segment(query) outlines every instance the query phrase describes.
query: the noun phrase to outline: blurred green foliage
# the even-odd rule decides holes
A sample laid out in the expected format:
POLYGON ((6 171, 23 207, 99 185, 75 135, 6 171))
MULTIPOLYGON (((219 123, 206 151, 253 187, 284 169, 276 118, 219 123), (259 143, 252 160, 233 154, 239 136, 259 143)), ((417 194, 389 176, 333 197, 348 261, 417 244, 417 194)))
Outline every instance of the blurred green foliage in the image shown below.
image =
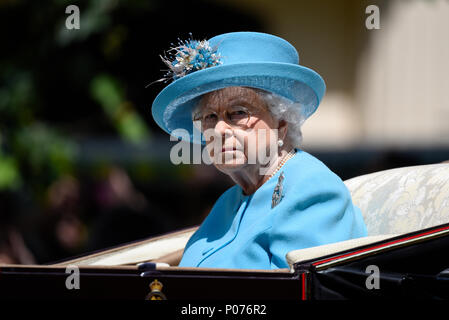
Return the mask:
POLYGON ((6 189, 10 189, 15 190, 21 185, 21 178, 19 173, 18 166, 16 159, 11 156, 6 156, 0 153, 0 190, 6 189))
POLYGON ((125 100, 122 87, 117 80, 110 76, 106 75, 98 75, 92 80, 90 88, 92 96, 101 106, 106 114, 118 130, 122 137, 127 140, 134 143, 142 143, 148 141, 149 133, 145 123, 136 112, 131 102, 125 100))
MULTIPOLYGON (((67 174, 76 175, 76 164, 79 153, 79 149, 73 133, 80 135, 71 128, 47 119, 46 115, 54 108, 70 113, 70 100, 62 101, 57 107, 42 94, 41 89, 61 80, 54 78, 46 78, 41 67, 49 63, 52 56, 61 59, 61 55, 65 54, 67 70, 59 70, 61 76, 65 76, 72 65, 82 58, 84 64, 81 71, 75 66, 71 81, 75 83, 83 83, 83 76, 91 79, 83 93, 85 98, 73 97, 79 101, 92 101, 104 114, 119 136, 126 141, 137 144, 148 141, 150 137, 148 126, 137 111, 132 101, 128 98, 123 83, 116 77, 98 71, 92 75, 88 67, 93 56, 100 54, 109 59, 121 50, 127 30, 122 25, 115 26, 110 16, 122 2, 111 0, 73 2, 61 0, 43 2, 38 5, 33 2, 8 2, 1 5, 1 10, 11 10, 2 12, 2 17, 9 17, 9 23, 22 11, 21 30, 17 30, 18 36, 7 37, 4 41, 5 47, 11 49, 0 61, 0 190, 13 190, 18 191, 26 187, 39 193, 60 177, 67 174), (76 4, 81 7, 82 19, 82 28, 74 32, 65 28, 65 7, 70 4, 76 4), (88 41, 94 34, 102 34, 102 44, 98 47, 91 47, 88 41), (39 38, 20 38, 21 32, 28 35, 37 33, 31 30, 39 30, 39 38), (84 48, 84 56, 77 55, 76 51, 80 43, 84 48), (23 41, 28 41, 25 51, 23 41), (66 54, 71 51, 76 53, 66 54)), ((74 90, 84 90, 80 87, 74 90)), ((139 3, 133 2, 132 6, 139 3)))
POLYGON ((25 181, 30 184, 35 183, 46 185, 63 174, 72 173, 77 150, 76 145, 68 136, 42 121, 35 113, 34 108, 37 104, 35 96, 35 86, 29 73, 21 71, 15 73, 11 71, 3 73, 1 80, 4 85, 0 90, 0 190, 12 189, 17 190, 22 186, 25 181))

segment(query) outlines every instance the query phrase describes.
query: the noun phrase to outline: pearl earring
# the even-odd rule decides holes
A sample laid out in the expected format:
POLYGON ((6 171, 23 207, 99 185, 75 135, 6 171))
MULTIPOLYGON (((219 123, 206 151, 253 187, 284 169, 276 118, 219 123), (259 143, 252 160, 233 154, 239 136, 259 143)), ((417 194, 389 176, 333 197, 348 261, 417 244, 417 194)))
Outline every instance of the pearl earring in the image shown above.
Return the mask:
POLYGON ((282 139, 278 140, 278 146, 280 147, 284 146, 282 145, 284 144, 282 139))

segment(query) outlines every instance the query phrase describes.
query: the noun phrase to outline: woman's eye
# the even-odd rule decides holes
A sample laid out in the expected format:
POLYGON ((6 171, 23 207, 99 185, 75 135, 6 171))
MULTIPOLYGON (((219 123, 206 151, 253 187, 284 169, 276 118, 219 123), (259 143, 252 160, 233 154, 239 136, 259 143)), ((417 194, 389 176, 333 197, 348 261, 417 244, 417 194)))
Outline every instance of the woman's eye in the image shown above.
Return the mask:
POLYGON ((229 114, 232 120, 233 119, 246 118, 248 115, 248 113, 244 110, 236 110, 229 113, 229 114))
POLYGON ((211 113, 209 114, 204 115, 203 119, 207 121, 211 121, 216 119, 217 118, 216 114, 211 113))

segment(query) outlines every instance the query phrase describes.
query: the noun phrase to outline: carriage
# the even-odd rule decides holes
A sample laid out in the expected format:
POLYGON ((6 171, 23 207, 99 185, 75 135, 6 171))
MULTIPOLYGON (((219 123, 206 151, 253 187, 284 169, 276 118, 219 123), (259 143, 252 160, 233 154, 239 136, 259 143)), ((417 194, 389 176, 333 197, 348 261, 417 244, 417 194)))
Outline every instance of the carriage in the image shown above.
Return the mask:
POLYGON ((390 169, 352 178, 345 182, 352 195, 354 203, 362 210, 369 236, 310 248, 291 251, 286 256, 290 268, 271 270, 195 268, 178 267, 184 246, 197 227, 190 228, 127 244, 51 265, 0 265, 0 298, 22 298, 29 297, 67 299, 79 299, 218 300, 222 299, 245 300, 293 300, 414 298, 449 299, 449 255, 445 253, 449 248, 449 163, 434 164, 390 169))

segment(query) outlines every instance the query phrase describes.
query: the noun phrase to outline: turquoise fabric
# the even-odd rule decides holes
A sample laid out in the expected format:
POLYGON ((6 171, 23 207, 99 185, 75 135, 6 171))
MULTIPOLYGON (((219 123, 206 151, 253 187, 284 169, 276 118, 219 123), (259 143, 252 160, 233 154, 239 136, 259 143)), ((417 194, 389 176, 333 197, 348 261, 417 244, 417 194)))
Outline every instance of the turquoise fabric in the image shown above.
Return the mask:
POLYGON ((180 266, 197 267, 251 269, 266 269, 289 268, 285 257, 289 251, 366 236, 367 232, 361 212, 352 202, 350 194, 343 181, 320 161, 306 152, 297 149, 297 153, 271 178, 251 195, 244 195, 239 185, 233 186, 221 195, 200 227, 192 236, 186 245, 180 266), (281 172, 284 172, 283 191, 283 198, 277 206, 271 208, 272 195, 281 172))

